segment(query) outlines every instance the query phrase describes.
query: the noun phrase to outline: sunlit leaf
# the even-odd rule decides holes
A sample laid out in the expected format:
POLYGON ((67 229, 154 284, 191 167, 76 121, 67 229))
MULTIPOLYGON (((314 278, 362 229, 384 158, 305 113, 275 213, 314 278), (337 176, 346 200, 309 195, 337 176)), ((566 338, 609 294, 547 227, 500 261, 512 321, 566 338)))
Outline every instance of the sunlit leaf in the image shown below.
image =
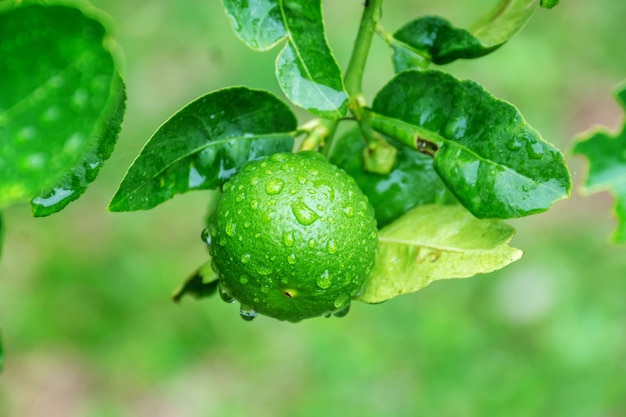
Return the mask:
POLYGON ((113 86, 118 78, 112 55, 106 45, 113 45, 100 19, 72 7, 43 5, 25 5, 6 8, 0 14, 0 93, 0 207, 33 198, 53 186, 72 168, 85 158, 85 153, 97 146, 103 128, 117 118, 118 109, 108 105, 118 92, 113 86))
POLYGON ((441 204, 447 204, 457 202, 433 168, 433 158, 400 144, 393 170, 387 174, 380 174, 368 172, 364 169, 364 161, 363 150, 366 146, 361 137, 360 129, 355 129, 348 132, 336 140, 330 160, 351 175, 374 207, 379 229, 394 220, 410 209, 416 206, 436 203, 441 204))
POLYGON ((347 114, 347 95, 344 90, 341 71, 330 49, 326 37, 321 5, 321 0, 264 0, 253 2, 241 0, 222 0, 235 32, 247 45, 257 50, 267 50, 285 38, 287 40, 276 61, 276 75, 280 86, 286 95, 293 103, 318 116, 333 119, 341 118, 347 114))
POLYGON ((86 149, 79 163, 73 167, 50 188, 31 201, 32 213, 37 217, 50 215, 63 209, 66 205, 80 197, 90 183, 94 181, 104 163, 112 154, 120 132, 125 110, 125 103, 126 97, 124 83, 119 74, 116 78, 117 82, 113 83, 112 87, 114 91, 110 97, 111 101, 109 105, 116 109, 111 115, 106 123, 100 124, 101 132, 94 132, 95 141, 90 148, 86 149))
POLYGON ((394 222, 380 230, 378 251, 374 269, 357 300, 369 303, 379 303, 399 295, 417 291, 437 280, 455 278, 465 278, 499 269, 521 258, 522 252, 507 245, 514 235, 514 229, 498 220, 478 220, 460 206, 425 205, 411 210, 394 222))
POLYGON ((446 19, 436 16, 424 16, 409 22, 394 33, 388 41, 394 50, 393 62, 397 73, 409 69, 419 69, 425 67, 424 61, 442 65, 458 59, 468 59, 481 57, 493 51, 505 43, 525 26, 532 16, 540 3, 536 0, 503 0, 493 9, 483 17, 469 30, 455 27, 446 19))
POLYGON ((211 262, 210 260, 206 262, 185 280, 182 284, 174 293, 172 297, 175 302, 180 302, 184 296, 191 296, 198 299, 201 298, 205 298, 214 295, 217 291, 219 281, 217 275, 213 270, 211 266, 211 262))
POLYGON ((541 138, 540 134, 527 123, 515 107, 492 96, 476 83, 471 81, 460 81, 448 74, 436 71, 407 71, 398 75, 379 92, 374 101, 371 122, 375 129, 413 148, 429 148, 427 152, 434 154, 434 168, 459 201, 476 216, 482 218, 505 218, 518 217, 545 211, 557 200, 567 197, 571 186, 569 174, 562 155, 555 147, 541 138))
POLYGON ((110 211, 128 211, 149 209, 177 195, 191 190, 212 189, 223 183, 246 161, 277 152, 291 151, 297 122, 295 116, 286 104, 267 91, 238 87, 219 90, 203 96, 192 102, 176 113, 157 130, 147 143, 125 176, 109 206, 110 211))
MULTIPOLYGON (((625 121, 619 133, 614 134, 604 131, 597 131, 589 135, 589 137, 576 143, 573 150, 574 154, 584 155, 589 161, 589 173, 581 190, 585 193, 593 193, 603 191, 608 191, 615 197, 616 201, 614 209, 618 224, 613 236, 614 242, 626 243, 626 123, 625 121)), ((626 84, 617 95, 618 100, 626 113, 626 84)))

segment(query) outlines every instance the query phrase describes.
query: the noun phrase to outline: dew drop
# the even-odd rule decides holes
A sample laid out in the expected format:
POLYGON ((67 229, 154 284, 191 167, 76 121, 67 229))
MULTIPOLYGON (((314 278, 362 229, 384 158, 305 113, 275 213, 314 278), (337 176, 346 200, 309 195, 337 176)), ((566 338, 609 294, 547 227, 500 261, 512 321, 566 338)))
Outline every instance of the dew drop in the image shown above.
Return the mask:
POLYGON ((319 216, 309 207, 301 200, 299 200, 292 204, 291 207, 294 215, 299 223, 305 226, 311 225, 312 224, 319 219, 319 216))
POLYGON ((252 321, 257 316, 257 312, 255 310, 248 306, 246 306, 242 304, 240 310, 240 315, 243 320, 248 321, 252 321))
POLYGON ((256 268, 256 271, 259 275, 266 276, 272 273, 272 269, 268 267, 263 266, 256 268))
POLYGON ((245 284, 244 285, 248 283, 248 277, 244 275, 242 275, 239 280, 241 284, 245 284))
POLYGON ((235 229, 236 229, 235 225, 232 220, 230 218, 225 227, 225 231, 228 236, 233 237, 235 236, 235 229))
POLYGON ((343 208, 343 211, 347 217, 352 218, 354 215, 354 207, 351 205, 349 205, 343 208))
POLYGON ((333 313, 334 316, 339 318, 344 317, 349 313, 350 309, 350 304, 347 304, 346 306, 334 312, 333 313))
POLYGON ((294 265, 296 262, 296 257, 294 253, 291 253, 287 258, 287 260, 290 265, 294 265))
POLYGON ((267 184, 265 188, 267 194, 270 195, 275 195, 279 194, 282 190, 284 186, 284 181, 278 178, 277 178, 270 180, 267 184))
POLYGON ((333 240, 329 240, 326 247, 328 253, 331 254, 335 254, 337 251, 337 245, 335 241, 333 240))
POLYGON ((342 308, 349 304, 350 300, 350 297, 346 294, 344 294, 336 299, 333 304, 334 304, 335 308, 342 308))
POLYGON ((326 289, 330 287, 331 285, 331 279, 330 279, 328 270, 325 270, 323 274, 318 278, 316 282, 318 287, 322 289, 326 289))
POLYGON ((284 234, 283 232, 283 241, 285 245, 285 246, 290 247, 294 245, 295 241, 293 234, 294 233, 289 232, 285 232, 284 234))
POLYGON ((307 183, 307 179, 308 178, 301 176, 298 177, 298 182, 303 185, 307 183))
POLYGON ((312 238, 308 240, 308 247, 312 249, 313 248, 315 247, 317 242, 316 241, 316 240, 312 238))
POLYGON ((202 241, 209 245, 211 244, 211 234, 209 228, 207 227, 202 231, 201 236, 202 241))
POLYGON ((505 143, 506 147, 510 150, 513 151, 517 151, 521 149, 523 145, 522 144, 518 139, 514 137, 505 143))
POLYGON ((245 194, 241 193, 236 196, 236 202, 242 202, 245 198, 245 194))
POLYGON ((241 256, 240 260, 242 264, 246 264, 250 261, 251 257, 251 255, 249 254, 245 254, 241 256))
POLYGON ((243 226, 247 229, 248 228, 252 225, 251 224, 249 221, 245 221, 243 226))
POLYGON ((232 303, 236 301, 228 292, 226 288, 224 288, 221 284, 218 286, 219 292, 218 290, 221 299, 225 302, 228 303, 232 303))
POLYGON ((256 200, 254 200, 250 203, 251 209, 256 210, 257 210, 259 206, 259 202, 256 200))
POLYGON ((254 186, 257 185, 260 180, 260 178, 255 176, 256 177, 254 177, 250 180, 250 184, 254 186))

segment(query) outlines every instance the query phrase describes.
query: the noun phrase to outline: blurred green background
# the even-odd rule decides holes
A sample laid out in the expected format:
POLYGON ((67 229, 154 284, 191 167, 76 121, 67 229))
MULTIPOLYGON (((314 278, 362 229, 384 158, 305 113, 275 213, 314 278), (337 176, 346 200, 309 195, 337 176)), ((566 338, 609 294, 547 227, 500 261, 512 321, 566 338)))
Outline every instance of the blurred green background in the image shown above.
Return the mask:
MULTIPOLYGON (((8 360, 0 380, 0 417, 45 417, 358 416, 527 416, 616 417, 626 415, 626 247, 612 246, 607 239, 614 225, 610 196, 603 194, 582 198, 576 192, 547 213, 510 222, 519 229, 513 245, 524 250, 526 256, 503 271, 471 279, 438 282, 415 294, 402 296, 380 305, 355 304, 344 319, 314 319, 295 325, 261 317, 249 324, 240 319, 236 307, 214 299, 170 301, 171 291, 207 257, 200 239, 209 193, 182 195, 148 212, 110 214, 104 209, 130 163, 154 130, 175 111, 201 94, 229 85, 242 85, 279 91, 272 70, 277 50, 259 55, 236 40, 218 1, 100 0, 93 3, 110 15, 123 55, 122 71, 128 87, 128 108, 117 150, 83 198, 51 218, 32 219, 27 204, 3 212, 7 228, 0 268, 0 321, 8 360)), ((623 117, 611 94, 626 74, 626 3, 622 0, 567 0, 551 11, 540 9, 528 26, 504 47, 481 60, 457 62, 443 68, 462 78, 476 79, 496 96, 515 103, 530 123, 566 152, 575 187, 583 181, 586 162, 568 155, 574 136, 599 123, 616 129, 623 117)), ((387 0, 382 23, 391 32, 414 16, 437 13, 464 27, 497 2, 484 0, 446 1, 387 0)), ((362 0, 326 0, 329 39, 341 65, 345 68, 360 16, 362 0)), ((390 49, 376 39, 366 75, 366 91, 370 98, 391 77, 390 49)))

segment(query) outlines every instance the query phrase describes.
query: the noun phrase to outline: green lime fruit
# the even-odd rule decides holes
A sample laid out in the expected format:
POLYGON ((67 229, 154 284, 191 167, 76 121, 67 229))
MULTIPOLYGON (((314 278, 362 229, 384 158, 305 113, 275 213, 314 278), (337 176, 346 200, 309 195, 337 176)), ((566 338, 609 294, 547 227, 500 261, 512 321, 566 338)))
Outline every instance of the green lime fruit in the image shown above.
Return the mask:
POLYGON ((252 319, 259 313, 281 320, 295 321, 318 316, 342 315, 348 312, 351 301, 362 287, 374 264, 378 239, 373 208, 352 178, 316 152, 279 153, 248 163, 224 184, 223 193, 209 222, 206 235, 215 268, 218 272, 223 298, 241 302, 241 314, 244 319, 252 319))

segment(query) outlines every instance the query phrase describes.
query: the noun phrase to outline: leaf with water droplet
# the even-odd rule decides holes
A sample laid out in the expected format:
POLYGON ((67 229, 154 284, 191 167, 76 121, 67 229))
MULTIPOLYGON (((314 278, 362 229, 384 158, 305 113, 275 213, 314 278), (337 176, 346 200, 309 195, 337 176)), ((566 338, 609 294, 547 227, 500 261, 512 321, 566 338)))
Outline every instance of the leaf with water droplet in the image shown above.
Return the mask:
POLYGON ((461 206, 426 205, 415 208, 379 231, 379 244, 375 265, 357 300, 372 303, 379 303, 399 295, 417 291, 437 280, 455 278, 464 278, 495 271, 521 258, 522 252, 507 245, 514 235, 514 229, 498 220, 479 220, 461 206))
POLYGON ((198 299, 212 296, 217 290, 219 281, 216 273, 211 266, 211 260, 209 260, 188 277, 177 290, 173 293, 172 297, 175 302, 180 302, 183 296, 188 295, 198 299))
POLYGON ((220 90, 207 94, 192 102, 176 113, 154 133, 126 174, 109 206, 110 211, 128 211, 149 209, 179 194, 194 190, 212 189, 222 184, 235 173, 237 169, 247 161, 278 152, 292 150, 297 121, 293 113, 285 103, 269 92, 241 87, 233 87, 220 90))
POLYGON ((124 111, 124 87, 116 68, 110 46, 115 44, 106 31, 101 13, 89 8, 81 10, 70 6, 26 4, 4 8, 0 14, 0 92, 0 207, 41 195, 34 200, 33 211, 34 215, 46 215, 56 212, 78 197, 95 177, 101 165, 110 154, 118 135, 124 111))
POLYGON ((542 138, 540 134, 528 124, 513 105, 493 97, 474 81, 460 81, 448 74, 437 71, 405 71, 394 78, 378 93, 373 103, 372 126, 377 130, 417 150, 421 142, 428 142, 434 151, 433 167, 449 189, 467 209, 479 218, 504 218, 519 217, 547 210, 554 202, 567 197, 571 187, 569 172, 560 151, 542 138), (510 150, 506 144, 514 140, 524 145, 519 149, 510 150))
MULTIPOLYGON (((589 162, 589 169, 587 177, 581 189, 584 194, 589 194, 608 190, 616 200, 614 211, 618 221, 617 227, 613 234, 613 241, 619 243, 626 243, 626 120, 622 125, 621 131, 614 133, 603 130, 597 130, 586 135, 575 143, 573 150, 573 154, 585 156, 589 162)), ((626 83, 617 93, 618 100, 626 114, 626 83)))

